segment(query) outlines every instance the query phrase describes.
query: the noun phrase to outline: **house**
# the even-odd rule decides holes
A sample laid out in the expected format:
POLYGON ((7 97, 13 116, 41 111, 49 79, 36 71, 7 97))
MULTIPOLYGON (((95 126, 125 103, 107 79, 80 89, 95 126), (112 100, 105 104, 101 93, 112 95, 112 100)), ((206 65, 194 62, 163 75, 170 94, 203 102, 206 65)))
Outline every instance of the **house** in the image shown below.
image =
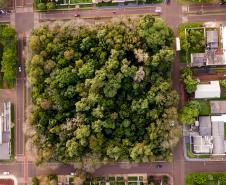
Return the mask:
POLYGON ((206 31, 206 43, 205 52, 201 53, 191 53, 191 66, 194 67, 199 67, 213 65, 217 66, 218 65, 226 65, 226 27, 224 26, 222 27, 221 27, 220 31, 222 39, 221 41, 222 45, 222 49, 220 46, 219 48, 219 38, 217 29, 213 30, 206 31))
POLYGON ((219 81, 210 81, 210 82, 199 84, 198 83, 197 88, 195 92, 195 97, 196 99, 211 98, 220 98, 221 91, 219 81))
POLYGON ((198 154, 199 153, 212 153, 213 151, 213 139, 211 135, 212 135, 211 130, 211 120, 209 116, 200 116, 198 121, 196 122, 198 123, 197 125, 199 128, 199 132, 197 132, 193 133, 193 151, 198 154))
POLYGON ((191 53, 191 65, 194 67, 198 67, 205 66, 207 63, 207 58, 205 53, 191 53))

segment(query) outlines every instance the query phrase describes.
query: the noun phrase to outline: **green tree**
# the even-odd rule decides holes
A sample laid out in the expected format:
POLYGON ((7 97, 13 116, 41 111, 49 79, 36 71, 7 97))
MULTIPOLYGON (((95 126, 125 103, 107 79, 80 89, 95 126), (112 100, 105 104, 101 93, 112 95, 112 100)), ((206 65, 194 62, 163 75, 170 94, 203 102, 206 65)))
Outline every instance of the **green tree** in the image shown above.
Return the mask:
POLYGON ((189 94, 190 94, 194 93, 197 87, 198 83, 198 81, 194 79, 192 79, 192 72, 191 68, 187 67, 185 69, 184 67, 181 71, 181 74, 185 87, 186 92, 189 94))
POLYGON ((35 176, 31 178, 33 179, 32 180, 31 185, 39 185, 40 183, 39 179, 35 176))
POLYGON ((201 107, 199 102, 195 100, 193 100, 189 102, 180 110, 179 117, 179 121, 184 124, 189 124, 191 125, 195 123, 195 121, 199 114, 201 107))

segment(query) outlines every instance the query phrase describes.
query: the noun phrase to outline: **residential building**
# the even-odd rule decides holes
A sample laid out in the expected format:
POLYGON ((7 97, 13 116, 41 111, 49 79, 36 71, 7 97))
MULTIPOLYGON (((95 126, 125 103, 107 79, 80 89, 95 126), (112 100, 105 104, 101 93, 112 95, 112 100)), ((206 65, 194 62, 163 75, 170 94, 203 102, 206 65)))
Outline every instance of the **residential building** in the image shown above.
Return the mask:
POLYGON ((196 99, 211 98, 220 98, 221 92, 219 81, 209 81, 211 82, 202 83, 197 85, 197 88, 195 92, 195 97, 196 99))

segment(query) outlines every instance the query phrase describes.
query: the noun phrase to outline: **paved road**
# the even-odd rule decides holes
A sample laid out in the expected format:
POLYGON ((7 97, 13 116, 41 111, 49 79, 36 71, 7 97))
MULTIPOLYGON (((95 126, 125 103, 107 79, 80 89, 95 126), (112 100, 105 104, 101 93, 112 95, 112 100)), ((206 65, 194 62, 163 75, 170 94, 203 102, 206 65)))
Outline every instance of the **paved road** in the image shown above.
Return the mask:
POLYGON ((54 20, 71 19, 75 19, 77 18, 73 16, 76 14, 80 14, 80 16, 81 18, 86 17, 101 17, 110 16, 110 17, 114 16, 128 14, 126 15, 133 14, 137 14, 154 13, 156 6, 146 6, 148 7, 144 7, 138 8, 139 7, 125 8, 122 7, 118 8, 99 9, 91 10, 76 10, 57 12, 46 12, 40 13, 40 19, 41 21, 50 20, 54 20), (112 11, 113 12, 114 10, 115 14, 113 15, 112 11))
POLYGON ((209 14, 205 15, 189 15, 188 17, 188 21, 191 22, 217 22, 215 21, 220 22, 226 22, 226 18, 225 14, 221 13, 223 14, 215 14, 207 15, 209 14))
MULTIPOLYGON (((19 38, 17 50, 19 60, 18 65, 19 67, 20 65, 22 69, 22 73, 17 70, 16 90, 16 115, 15 134, 15 156, 24 155, 24 136, 23 132, 24 114, 24 79, 25 75, 24 70, 23 59, 22 55, 23 41, 19 38)), ((18 70, 18 67, 17 68, 18 70)))
MULTIPOLYGON (((23 133, 22 129, 24 121, 24 93, 23 91, 25 83, 24 78, 25 77, 24 70, 24 62, 22 56, 23 43, 20 36, 18 47, 18 56, 20 60, 20 65, 22 65, 22 73, 17 72, 17 110, 16 134, 15 138, 16 144, 16 153, 18 157, 17 162, 9 163, 0 163, 0 173, 4 171, 8 171, 18 177, 20 184, 26 184, 28 178, 37 175, 44 175, 52 173, 61 174, 69 174, 74 171, 73 166, 54 163, 48 164, 48 166, 36 168, 32 163, 25 160, 24 153, 23 133)), ((196 162, 184 161, 182 139, 174 153, 175 158, 172 163, 162 162, 162 168, 156 168, 157 163, 131 164, 120 163, 104 165, 102 167, 95 171, 95 175, 102 175, 124 173, 142 173, 142 172, 150 174, 157 173, 168 173, 174 177, 174 185, 184 185, 184 176, 186 173, 200 171, 226 171, 226 162, 196 162)), ((113 16, 112 11, 116 11, 116 15, 129 14, 141 14, 153 12, 155 8, 152 6, 149 7, 137 8, 131 8, 101 9, 82 11, 53 12, 49 13, 40 13, 40 20, 54 19, 52 20, 65 19, 74 19, 74 14, 79 13, 83 17, 90 17, 113 16)), ((170 5, 161 5, 163 12, 161 16, 167 23, 170 26, 176 31, 176 27, 182 22, 182 8, 173 1, 172 1, 170 5)), ((32 29, 34 25, 34 16, 32 12, 22 12, 20 13, 16 13, 16 29, 19 34, 21 34, 32 29)), ((200 22, 212 20, 226 21, 226 16, 222 15, 190 15, 187 17, 188 21, 200 22)), ((177 91, 180 91, 179 80, 179 59, 177 54, 172 69, 174 86, 177 91)), ((21 6, 24 4, 28 6, 31 4, 31 0, 16 0, 16 5, 21 6)), ((195 11, 201 7, 190 7, 190 10, 195 11)), ((205 9, 209 9, 210 5, 203 8, 205 9)))
POLYGON ((189 12, 196 12, 201 10, 205 12, 205 11, 209 11, 222 10, 226 11, 226 5, 212 4, 203 4, 201 5, 190 5, 189 8, 189 12))

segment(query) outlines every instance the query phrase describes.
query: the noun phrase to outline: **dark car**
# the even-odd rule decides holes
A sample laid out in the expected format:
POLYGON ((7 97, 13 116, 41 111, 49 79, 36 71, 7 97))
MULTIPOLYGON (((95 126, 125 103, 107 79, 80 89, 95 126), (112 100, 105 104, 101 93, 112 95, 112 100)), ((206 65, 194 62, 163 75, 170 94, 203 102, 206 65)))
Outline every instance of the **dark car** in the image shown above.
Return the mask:
POLYGON ((166 0, 166 4, 170 4, 170 0, 166 0))
POLYGON ((162 165, 161 164, 157 164, 156 167, 157 168, 162 168, 162 165))
POLYGON ((222 0, 218 3, 221 5, 225 5, 225 1, 223 0, 222 0))

